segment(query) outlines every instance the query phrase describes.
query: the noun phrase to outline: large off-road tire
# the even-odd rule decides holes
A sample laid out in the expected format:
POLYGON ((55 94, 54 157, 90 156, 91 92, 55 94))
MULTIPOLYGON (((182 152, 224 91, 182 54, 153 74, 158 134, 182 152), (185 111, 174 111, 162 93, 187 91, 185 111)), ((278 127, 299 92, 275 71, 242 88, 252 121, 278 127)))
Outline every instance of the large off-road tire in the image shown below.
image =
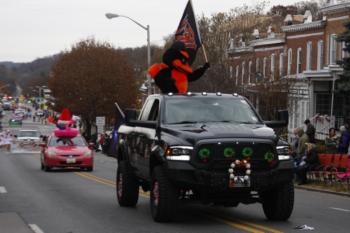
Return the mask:
POLYGON ((279 185, 278 187, 274 189, 264 193, 262 197, 263 201, 262 202, 265 215, 269 220, 282 221, 287 220, 290 216, 293 210, 294 202, 294 185, 292 181, 284 184, 279 185))
POLYGON ((170 183, 163 170, 162 166, 158 166, 153 169, 152 178, 150 198, 150 204, 152 216, 155 222, 167 222, 173 220, 174 214, 176 213, 177 201, 178 192, 177 191, 173 184, 170 183))
POLYGON ((133 207, 137 204, 139 196, 139 183, 129 164, 125 161, 121 161, 118 165, 117 173, 116 178, 116 193, 119 205, 125 207, 133 207))

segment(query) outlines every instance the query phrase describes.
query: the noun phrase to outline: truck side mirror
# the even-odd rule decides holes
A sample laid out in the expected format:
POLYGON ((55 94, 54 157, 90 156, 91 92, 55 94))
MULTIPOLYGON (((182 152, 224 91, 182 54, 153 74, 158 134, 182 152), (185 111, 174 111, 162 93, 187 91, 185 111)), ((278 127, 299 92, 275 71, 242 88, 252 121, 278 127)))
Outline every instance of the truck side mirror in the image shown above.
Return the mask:
POLYGON ((137 119, 137 114, 136 109, 126 109, 125 114, 125 119, 126 123, 131 123, 129 122, 133 121, 137 119))
POLYGON ((271 121, 264 121, 264 122, 268 127, 275 128, 279 128, 286 127, 288 126, 289 116, 288 110, 278 110, 277 113, 277 120, 271 121))

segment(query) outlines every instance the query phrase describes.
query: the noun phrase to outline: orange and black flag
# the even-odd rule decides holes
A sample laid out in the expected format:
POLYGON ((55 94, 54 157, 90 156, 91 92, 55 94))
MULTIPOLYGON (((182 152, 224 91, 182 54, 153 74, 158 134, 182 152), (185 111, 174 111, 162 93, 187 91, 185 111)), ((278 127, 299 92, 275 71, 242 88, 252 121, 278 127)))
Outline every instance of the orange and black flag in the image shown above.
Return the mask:
POLYGON ((190 55, 190 59, 189 63, 191 64, 194 62, 196 55, 197 51, 202 45, 202 43, 200 35, 198 28, 198 26, 193 9, 191 0, 189 0, 186 7, 178 27, 175 34, 175 40, 183 42, 188 50, 188 51, 190 55))

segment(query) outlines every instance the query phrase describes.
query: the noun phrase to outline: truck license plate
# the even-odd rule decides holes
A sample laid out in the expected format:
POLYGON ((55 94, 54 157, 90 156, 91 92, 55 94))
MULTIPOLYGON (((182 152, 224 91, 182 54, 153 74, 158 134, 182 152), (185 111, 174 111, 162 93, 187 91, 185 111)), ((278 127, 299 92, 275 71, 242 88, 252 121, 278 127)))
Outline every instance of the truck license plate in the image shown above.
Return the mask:
POLYGON ((74 158, 69 158, 65 161, 69 164, 76 163, 76 159, 74 158))
POLYGON ((229 188, 239 188, 250 187, 250 180, 243 180, 245 179, 241 176, 238 176, 236 180, 230 179, 229 180, 229 185, 228 183, 229 188))

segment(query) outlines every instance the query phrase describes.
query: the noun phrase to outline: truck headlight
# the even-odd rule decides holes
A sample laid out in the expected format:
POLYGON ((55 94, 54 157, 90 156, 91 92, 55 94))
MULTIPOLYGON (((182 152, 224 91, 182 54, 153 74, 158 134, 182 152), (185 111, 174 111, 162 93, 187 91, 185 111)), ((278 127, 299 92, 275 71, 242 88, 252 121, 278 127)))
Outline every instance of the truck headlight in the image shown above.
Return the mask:
POLYGON ((289 146, 277 146, 276 148, 278 156, 278 159, 281 160, 290 160, 291 158, 291 157, 289 153, 289 146))
POLYGON ((167 159, 167 160, 186 161, 190 161, 190 156, 193 150, 193 147, 189 146, 169 146, 165 151, 165 155, 167 159))

